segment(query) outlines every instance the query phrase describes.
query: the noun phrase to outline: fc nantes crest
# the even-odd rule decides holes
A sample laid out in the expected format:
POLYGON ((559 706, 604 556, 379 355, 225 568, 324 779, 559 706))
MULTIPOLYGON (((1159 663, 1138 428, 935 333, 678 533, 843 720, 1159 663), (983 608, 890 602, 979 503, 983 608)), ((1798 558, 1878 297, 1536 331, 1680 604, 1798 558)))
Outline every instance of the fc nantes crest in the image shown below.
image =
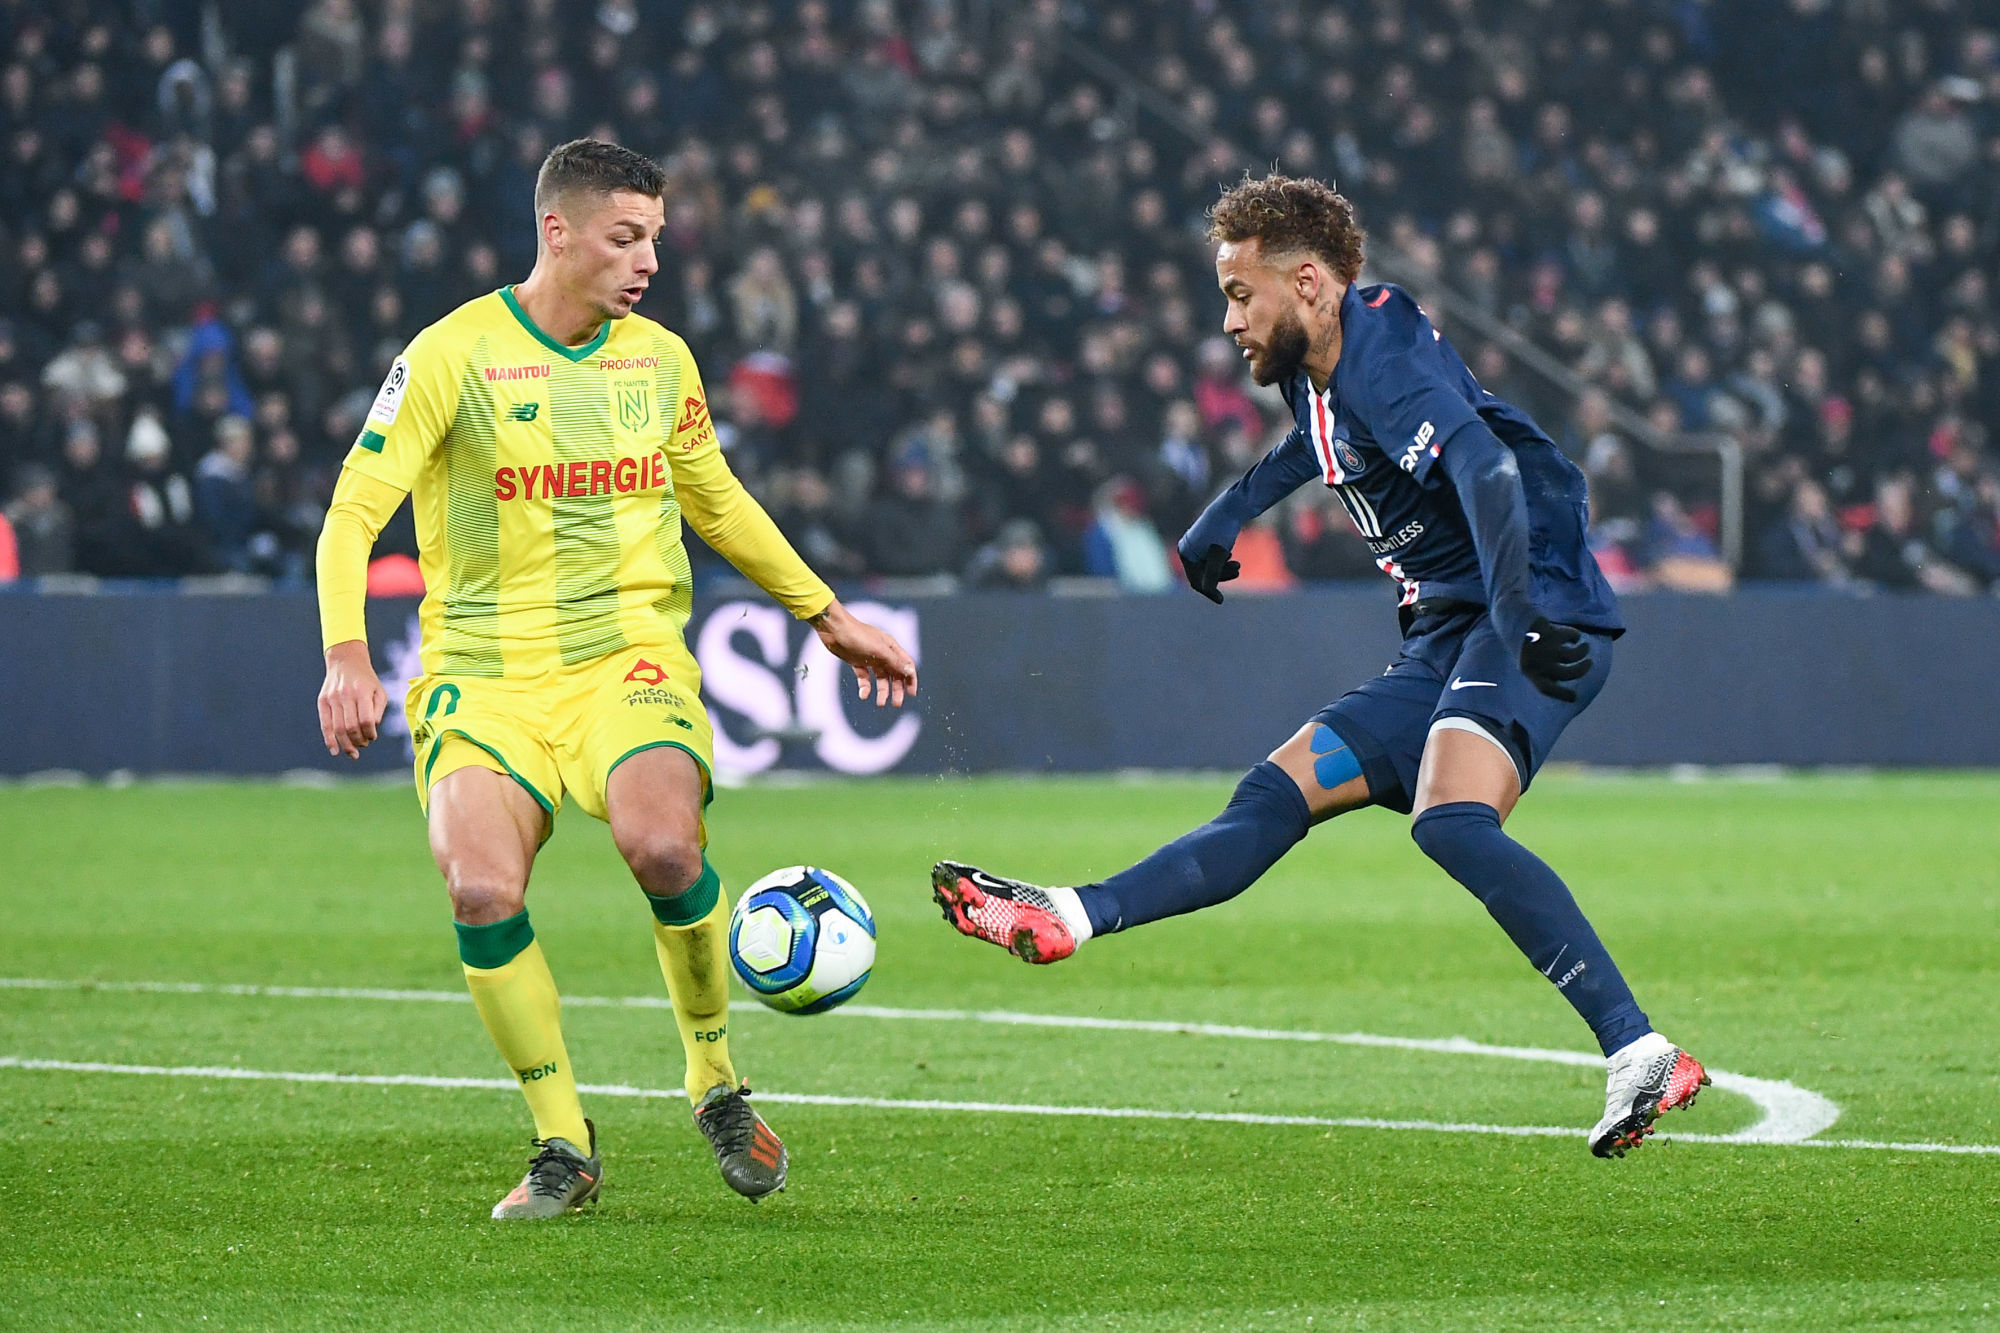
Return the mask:
POLYGON ((627 429, 636 431, 646 426, 650 420, 650 406, 651 392, 650 385, 642 384, 630 387, 622 386, 615 389, 620 423, 627 429))

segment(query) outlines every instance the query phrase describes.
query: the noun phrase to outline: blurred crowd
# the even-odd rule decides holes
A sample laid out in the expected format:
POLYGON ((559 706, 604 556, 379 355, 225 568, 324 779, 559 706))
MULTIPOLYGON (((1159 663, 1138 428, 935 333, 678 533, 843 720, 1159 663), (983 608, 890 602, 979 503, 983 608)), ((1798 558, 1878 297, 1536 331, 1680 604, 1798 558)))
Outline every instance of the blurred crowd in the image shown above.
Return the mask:
MULTIPOLYGON (((663 267, 642 310, 685 335, 701 361, 730 460, 810 560, 833 580, 932 579, 938 587, 1029 588, 1080 575, 1161 591, 1177 578, 1170 543, 1204 502, 1272 444, 1290 417, 1223 341, 1203 213, 1222 183, 1272 167, 1336 179, 1372 232, 1376 275, 1410 285, 1491 389, 1524 404, 1591 475, 1596 548, 1623 587, 1721 588, 1739 577, 1970 594, 2000 585, 2000 138, 2000 18, 1975 0, 1271 0, 732 0, 0 0, 0 575, 304 577, 335 473, 388 363, 413 333, 460 302, 525 276, 535 257, 531 181, 549 146, 588 133, 655 154, 670 171, 663 267), (1749 458, 1741 569, 1720 559, 1717 471, 1657 440, 1722 434, 1749 458), (1563 382, 1531 371, 1489 333, 1505 325, 1570 368, 1563 382)), ((1379 575, 1331 495, 1309 487, 1243 537, 1245 587, 1379 575)), ((381 549, 410 550, 407 508, 381 549)))

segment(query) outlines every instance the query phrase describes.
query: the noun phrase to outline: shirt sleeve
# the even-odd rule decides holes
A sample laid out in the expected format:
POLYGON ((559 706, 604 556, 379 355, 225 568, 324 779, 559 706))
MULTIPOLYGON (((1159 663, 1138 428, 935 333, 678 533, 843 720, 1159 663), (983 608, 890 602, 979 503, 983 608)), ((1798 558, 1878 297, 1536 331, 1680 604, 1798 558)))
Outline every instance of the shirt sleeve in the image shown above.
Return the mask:
POLYGON ((1429 489, 1445 483, 1432 469, 1456 431, 1480 421, 1478 412, 1453 382, 1441 358, 1418 349, 1377 359, 1368 377, 1364 420, 1389 461, 1429 489))
POLYGON ((316 550, 316 580, 324 649, 343 642, 366 639, 365 606, 368 565, 374 541, 402 501, 407 492, 349 466, 342 468, 316 550))
POLYGON ((412 490, 426 462, 442 443, 454 422, 462 364, 433 328, 418 335, 392 365, 345 460, 346 467, 406 493, 412 490))
POLYGON ((1307 482, 1321 476, 1319 463, 1303 432, 1295 427, 1239 480, 1212 500, 1179 541, 1177 551, 1184 563, 1194 563, 1211 543, 1231 550, 1242 528, 1307 482))
POLYGON ((835 599, 831 589, 811 570, 728 466, 707 408, 705 393, 692 357, 683 353, 686 370, 682 402, 665 450, 681 509, 690 526, 715 550, 795 616, 804 620, 827 609, 835 599))
POLYGON ((1439 470, 1456 490, 1470 527, 1492 618, 1504 642, 1517 651, 1539 613, 1533 601, 1530 559, 1530 528, 1520 470, 1512 452, 1482 422, 1453 436, 1439 470))

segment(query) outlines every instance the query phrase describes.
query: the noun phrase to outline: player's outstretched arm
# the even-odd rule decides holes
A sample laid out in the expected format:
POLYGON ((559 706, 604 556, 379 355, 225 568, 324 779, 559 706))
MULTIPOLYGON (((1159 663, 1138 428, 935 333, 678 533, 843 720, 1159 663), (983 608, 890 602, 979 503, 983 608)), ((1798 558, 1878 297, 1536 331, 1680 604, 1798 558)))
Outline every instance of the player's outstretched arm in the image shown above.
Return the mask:
POLYGON ((368 559, 376 536, 400 503, 405 492, 350 468, 343 468, 316 551, 316 572, 327 673, 317 701, 323 740, 330 754, 358 758, 361 749, 376 739, 387 698, 373 667, 366 640, 365 606, 368 559))
POLYGON ((1243 527, 1318 474, 1318 466, 1302 434, 1295 429, 1240 479, 1211 502, 1175 546, 1189 584, 1196 591, 1219 605, 1224 600, 1218 585, 1238 576, 1241 567, 1229 556, 1243 527))
POLYGON ((854 616, 837 598, 822 611, 807 619, 829 651, 854 669, 860 698, 866 701, 872 690, 878 707, 888 704, 899 707, 919 689, 915 663, 906 649, 891 634, 854 616))

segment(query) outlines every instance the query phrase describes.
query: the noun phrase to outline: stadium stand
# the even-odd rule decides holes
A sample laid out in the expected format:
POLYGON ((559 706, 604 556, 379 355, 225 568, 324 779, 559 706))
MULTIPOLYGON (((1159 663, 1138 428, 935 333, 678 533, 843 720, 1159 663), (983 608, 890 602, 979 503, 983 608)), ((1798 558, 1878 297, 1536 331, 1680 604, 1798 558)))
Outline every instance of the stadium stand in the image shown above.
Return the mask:
MULTIPOLYGON (((2000 588, 2000 310, 2000 28, 1971 0, 1420 0, 1227 6, 1212 0, 687 3, 683 0, 319 0, 300 9, 245 0, 0 0, 0 497, 18 575, 305 577, 331 479, 388 362, 417 328, 532 264, 530 183, 548 146, 587 133, 657 154, 672 175, 663 269, 643 309, 686 335, 704 366, 733 463, 814 563, 831 575, 1026 589, 1081 574, 1153 591, 1173 582, 1171 540, 1211 492, 1270 445, 1285 416, 1223 343, 1202 214, 1220 183, 1268 166, 1336 178, 1373 232, 1378 267, 1423 298, 1489 387, 1526 405, 1592 475, 1599 553, 1623 586, 1719 589, 1739 577, 1967 594, 2000 588), (1722 546, 1732 495, 1703 456, 1665 447, 1708 439, 1744 461, 1738 551, 1722 546)), ((1245 539, 1246 584, 1371 576, 1365 551, 1324 496, 1303 493, 1245 539)), ((385 551, 412 550, 408 527, 384 534, 385 551)))

